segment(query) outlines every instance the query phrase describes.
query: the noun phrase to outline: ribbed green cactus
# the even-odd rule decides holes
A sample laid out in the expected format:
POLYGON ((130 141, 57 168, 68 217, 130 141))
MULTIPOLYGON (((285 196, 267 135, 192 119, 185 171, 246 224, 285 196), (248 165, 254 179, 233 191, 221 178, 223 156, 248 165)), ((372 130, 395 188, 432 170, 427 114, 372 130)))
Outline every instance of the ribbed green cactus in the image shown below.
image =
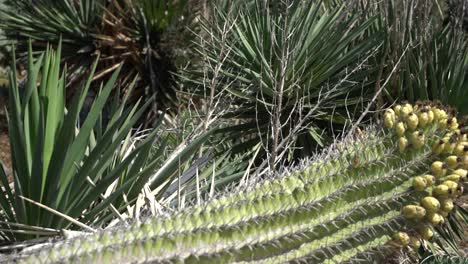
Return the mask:
POLYGON ((440 223, 454 207, 450 202, 462 193, 461 184, 466 178, 468 163, 466 134, 461 134, 455 119, 449 117, 445 111, 426 104, 413 107, 409 105, 398 106, 387 111, 384 116, 385 129, 375 127, 336 143, 320 156, 303 163, 292 171, 256 183, 242 191, 231 193, 197 206, 162 217, 151 218, 146 221, 56 243, 52 246, 22 254, 17 260, 22 263, 132 263, 155 262, 212 263, 279 263, 297 261, 313 263, 330 262, 351 262, 356 259, 376 259, 390 251, 408 247, 419 247, 421 240, 431 238, 431 226, 440 223))

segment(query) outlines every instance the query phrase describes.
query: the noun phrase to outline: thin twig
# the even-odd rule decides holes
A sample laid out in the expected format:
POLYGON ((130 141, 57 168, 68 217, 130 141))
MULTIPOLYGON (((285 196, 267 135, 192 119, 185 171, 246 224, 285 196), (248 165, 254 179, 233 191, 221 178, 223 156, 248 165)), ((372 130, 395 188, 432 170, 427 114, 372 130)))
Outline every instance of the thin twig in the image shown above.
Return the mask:
POLYGON ((20 195, 17 196, 24 200, 40 207, 47 210, 52 213, 63 218, 76 225, 91 232, 96 232, 96 230, 85 224, 80 222, 73 218, 58 211, 47 206, 30 199, 20 195))
POLYGON ((409 44, 408 44, 399 59, 396 64, 393 68, 389 75, 384 83, 374 95, 372 99, 368 104, 365 110, 358 119, 349 132, 350 133, 352 134, 360 123, 364 118, 370 111, 370 109, 374 103, 388 83, 396 70, 399 68, 399 65, 402 59, 409 48, 409 44))

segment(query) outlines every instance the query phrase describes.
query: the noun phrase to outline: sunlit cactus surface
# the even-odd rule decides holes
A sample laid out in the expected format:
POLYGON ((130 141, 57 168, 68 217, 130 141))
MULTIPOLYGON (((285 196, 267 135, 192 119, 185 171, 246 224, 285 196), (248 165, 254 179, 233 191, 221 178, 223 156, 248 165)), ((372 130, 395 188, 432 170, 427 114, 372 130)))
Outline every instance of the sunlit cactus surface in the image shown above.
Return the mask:
POLYGON ((413 251, 432 238, 435 226, 440 225, 449 218, 454 207, 454 202, 463 192, 463 185, 467 178, 468 162, 468 144, 466 132, 461 131, 456 118, 451 111, 429 102, 414 105, 406 104, 398 105, 384 112, 382 124, 338 141, 320 155, 278 175, 252 184, 243 190, 232 192, 208 201, 203 204, 131 225, 102 231, 97 233, 60 242, 23 253, 14 260, 23 263, 143 263, 147 262, 182 263, 278 263, 293 262, 324 263, 374 261, 391 253, 402 250, 413 251))

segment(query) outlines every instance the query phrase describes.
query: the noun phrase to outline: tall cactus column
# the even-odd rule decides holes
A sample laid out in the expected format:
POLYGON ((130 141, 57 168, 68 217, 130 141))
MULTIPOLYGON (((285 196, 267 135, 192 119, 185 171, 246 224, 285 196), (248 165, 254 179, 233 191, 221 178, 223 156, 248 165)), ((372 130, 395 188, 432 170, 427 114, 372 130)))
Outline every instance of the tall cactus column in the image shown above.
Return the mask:
POLYGON ((161 217, 151 218, 144 222, 59 242, 51 246, 23 254, 17 261, 27 263, 133 263, 156 262, 212 263, 278 263, 301 261, 312 263, 333 262, 348 262, 357 259, 375 259, 388 252, 413 247, 419 247, 422 241, 432 239, 432 226, 440 224, 450 215, 454 200, 463 192, 462 183, 466 180, 468 165, 468 150, 467 135, 460 131, 456 120, 443 109, 426 103, 413 106, 408 104, 389 109, 384 114, 385 129, 374 127, 367 130, 361 135, 348 138, 336 143, 322 154, 290 171, 255 184, 242 191, 231 193, 197 206, 161 217))

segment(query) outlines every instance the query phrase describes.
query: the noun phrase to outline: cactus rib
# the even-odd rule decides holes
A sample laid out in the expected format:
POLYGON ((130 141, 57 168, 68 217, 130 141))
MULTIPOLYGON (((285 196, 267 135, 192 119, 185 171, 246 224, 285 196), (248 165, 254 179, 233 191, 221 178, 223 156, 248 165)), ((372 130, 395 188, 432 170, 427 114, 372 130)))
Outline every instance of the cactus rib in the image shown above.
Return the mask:
POLYGON ((92 234, 58 242, 52 245, 22 253, 16 261, 22 263, 117 263, 176 262, 193 263, 267 263, 304 262, 319 263, 352 262, 356 259, 376 257, 385 253, 409 247, 408 242, 428 239, 432 236, 430 227, 444 221, 453 209, 453 201, 463 192, 462 181, 466 180, 466 135, 460 132, 454 122, 444 109, 427 103, 412 105, 401 105, 385 112, 384 117, 386 129, 371 127, 359 138, 354 135, 336 143, 322 154, 309 161, 305 161, 295 169, 256 183, 242 191, 226 194, 200 205, 124 227, 113 228, 92 234), (418 121, 419 115, 424 119, 422 123, 418 121), (426 115, 434 118, 426 120, 426 115), (406 143, 400 144, 403 137, 406 143))

